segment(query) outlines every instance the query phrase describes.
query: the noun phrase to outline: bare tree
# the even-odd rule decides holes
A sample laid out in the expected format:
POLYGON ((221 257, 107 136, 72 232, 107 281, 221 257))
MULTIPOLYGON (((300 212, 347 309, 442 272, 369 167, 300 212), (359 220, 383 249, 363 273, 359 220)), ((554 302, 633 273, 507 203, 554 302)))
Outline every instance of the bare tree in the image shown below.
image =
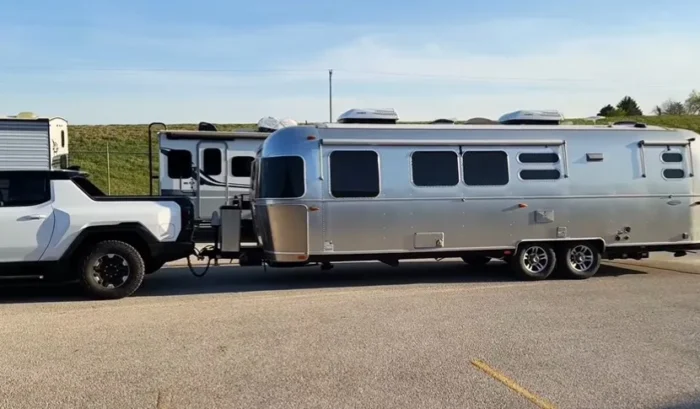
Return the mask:
POLYGON ((669 99, 663 103, 660 107, 661 112, 665 115, 684 115, 687 113, 685 105, 681 102, 669 99))

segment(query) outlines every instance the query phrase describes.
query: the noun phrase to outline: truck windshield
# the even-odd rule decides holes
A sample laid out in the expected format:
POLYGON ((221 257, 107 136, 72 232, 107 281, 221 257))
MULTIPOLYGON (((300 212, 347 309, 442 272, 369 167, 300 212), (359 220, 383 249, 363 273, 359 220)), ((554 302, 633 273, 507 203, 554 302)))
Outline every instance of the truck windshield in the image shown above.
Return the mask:
POLYGON ((297 198, 303 196, 305 192, 304 173, 304 162, 302 158, 298 156, 283 156, 279 157, 261 158, 259 168, 259 183, 255 192, 257 198, 297 198))

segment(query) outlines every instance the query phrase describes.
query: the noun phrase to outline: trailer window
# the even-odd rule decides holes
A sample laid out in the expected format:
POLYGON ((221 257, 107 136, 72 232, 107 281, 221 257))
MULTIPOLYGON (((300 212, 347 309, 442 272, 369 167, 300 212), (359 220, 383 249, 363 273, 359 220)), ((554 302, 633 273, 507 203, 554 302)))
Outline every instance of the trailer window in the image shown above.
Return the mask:
POLYGON ((668 163, 676 163, 681 162, 683 161, 683 157, 681 153, 675 152, 663 152, 661 158, 662 161, 668 163))
POLYGON ((0 207, 16 207, 33 206, 48 202, 51 198, 50 187, 50 182, 46 172, 18 171, 0 172, 0 207))
POLYGON ((231 158, 231 172, 232 176, 237 177, 251 177, 251 166, 254 159, 253 157, 245 156, 239 156, 231 158))
POLYGON ((62 130, 61 133, 61 147, 65 147, 65 131, 62 130))
POLYGON ((204 149, 202 157, 203 161, 203 166, 202 170, 203 174, 211 176, 216 176, 222 174, 222 154, 220 149, 214 148, 208 148, 204 149))
POLYGON ((520 178, 524 180, 555 180, 560 178, 561 174, 559 170, 555 169, 524 169, 520 171, 520 178))
POLYGON ((464 180, 467 185, 474 186, 498 186, 508 184, 509 180, 508 163, 507 154, 502 151, 468 151, 463 153, 463 166, 464 180))
POLYGON ((425 187, 434 186, 453 186, 457 185, 459 180, 458 159, 457 153, 450 151, 418 151, 411 154, 412 175, 413 183, 417 186, 425 187))
POLYGON ((547 152, 540 153, 520 153, 518 156, 518 160, 522 163, 557 163, 559 160, 559 156, 557 153, 547 152))
POLYGON ((335 151, 330 154, 330 175, 331 195, 337 198, 347 198, 374 197, 378 196, 380 191, 378 154, 373 151, 335 151))
POLYGON ((171 150, 166 153, 167 159, 167 169, 169 178, 174 179, 191 178, 192 174, 192 156, 189 150, 171 150))
POLYGON ((683 169, 664 169, 663 172, 663 177, 667 179, 680 179, 685 177, 685 173, 683 169))
POLYGON ((295 198, 302 197, 305 192, 304 169, 304 163, 302 158, 297 156, 282 156, 280 157, 262 158, 260 164, 260 179, 257 193, 259 198, 295 198))

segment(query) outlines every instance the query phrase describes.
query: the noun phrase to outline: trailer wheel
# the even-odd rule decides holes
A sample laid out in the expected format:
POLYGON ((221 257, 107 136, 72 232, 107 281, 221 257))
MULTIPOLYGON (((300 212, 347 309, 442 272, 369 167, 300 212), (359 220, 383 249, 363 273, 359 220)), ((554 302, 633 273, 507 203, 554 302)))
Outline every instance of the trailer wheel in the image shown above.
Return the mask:
POLYGON ((595 275, 599 269, 601 264, 601 253, 598 247, 592 243, 572 243, 563 248, 560 254, 558 271, 564 278, 581 279, 586 279, 595 275))
POLYGON ((490 257, 482 256, 463 256, 465 257, 461 257, 463 261, 471 266, 478 267, 484 266, 490 262, 491 258, 490 257))
POLYGON ((80 284, 89 296, 98 299, 119 299, 129 296, 137 290, 143 281, 145 273, 145 263, 139 252, 131 245, 121 241, 108 240, 100 242, 84 253, 82 257, 78 260, 80 284))
POLYGON ((556 259, 556 255, 553 249, 550 245, 543 243, 525 243, 520 245, 517 252, 511 259, 511 266, 520 277, 527 280, 543 280, 549 277, 554 270, 557 264, 556 259))

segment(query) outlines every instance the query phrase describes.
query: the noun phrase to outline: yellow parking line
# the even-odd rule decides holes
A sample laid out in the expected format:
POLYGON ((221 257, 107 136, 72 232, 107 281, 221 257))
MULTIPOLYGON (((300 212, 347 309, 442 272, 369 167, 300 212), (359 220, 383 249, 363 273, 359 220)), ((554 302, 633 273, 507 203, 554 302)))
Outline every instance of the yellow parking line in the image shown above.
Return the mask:
POLYGON ((555 409, 556 407, 551 403, 526 390, 515 382, 496 370, 487 365, 486 363, 480 360, 474 360, 470 362, 476 367, 521 395, 542 409, 555 409))

